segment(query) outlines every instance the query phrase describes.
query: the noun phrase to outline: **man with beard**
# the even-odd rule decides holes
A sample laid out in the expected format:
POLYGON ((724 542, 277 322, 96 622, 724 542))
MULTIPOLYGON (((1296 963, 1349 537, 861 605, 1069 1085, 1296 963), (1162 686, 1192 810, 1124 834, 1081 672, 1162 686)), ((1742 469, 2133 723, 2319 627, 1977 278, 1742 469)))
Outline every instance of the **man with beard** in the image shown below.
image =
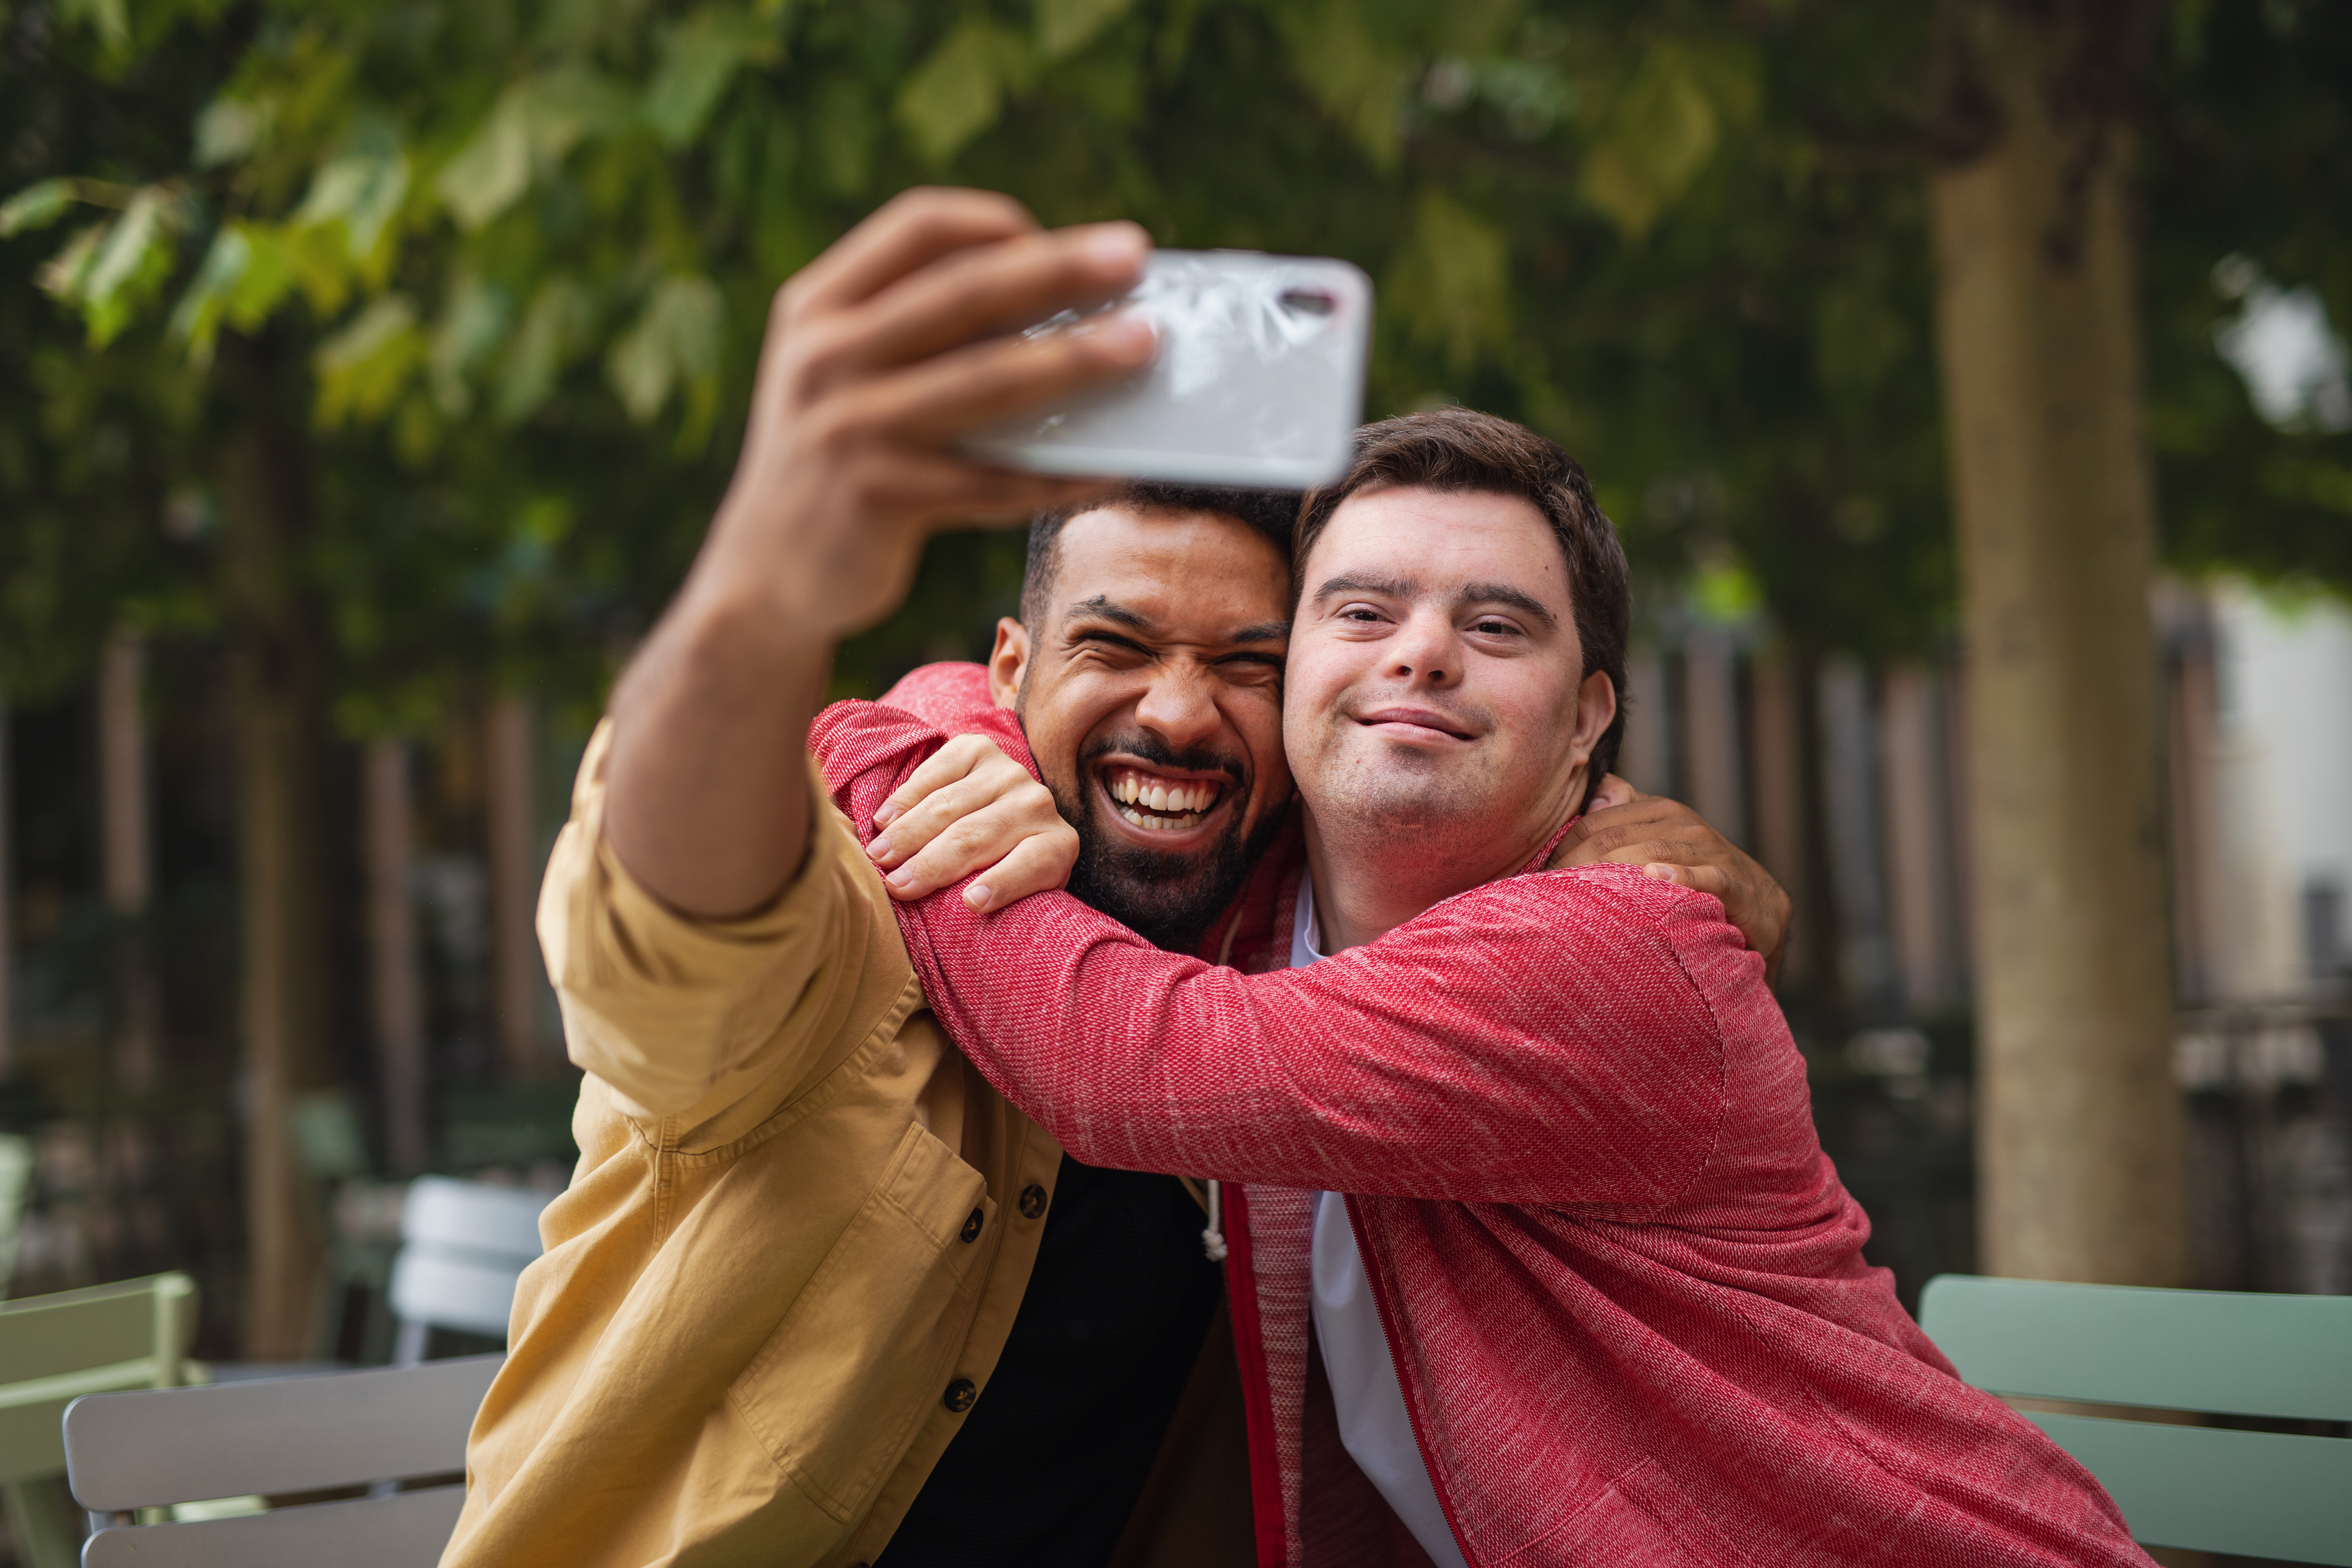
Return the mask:
MULTIPOLYGON (((1133 370, 1152 345, 1118 321, 1053 342, 1002 338, 1003 326, 1119 294, 1140 272, 1143 237, 1123 224, 1046 235, 1002 197, 927 191, 895 201, 798 276, 778 298, 740 469, 686 586, 615 690, 549 868, 539 927, 583 1081, 574 1181, 541 1219, 547 1250, 518 1289, 509 1355, 475 1424, 466 1509, 444 1563, 1098 1564, 1245 1561, 1252 1537, 1236 1379, 1198 1205, 1177 1178, 1079 1165, 949 1045, 909 965, 875 859, 902 895, 991 866, 965 902, 990 910, 1062 879, 1074 840, 1024 773, 971 777, 890 818, 913 837, 940 810, 970 820, 913 858, 867 854, 814 777, 804 750, 831 645, 896 602, 923 535, 955 521, 1043 513, 1023 653, 992 666, 1099 839, 1086 871, 1090 894, 1170 941, 1228 945, 1266 901, 1230 894, 1291 816, 1279 703, 1287 601, 1286 528, 1262 499, 1140 490, 1073 512, 1091 486, 994 470, 956 456, 952 440, 995 416, 1133 370), (1121 794, 1105 820, 1080 781, 1121 794)), ((953 699, 952 670, 894 692, 908 706, 953 699)))

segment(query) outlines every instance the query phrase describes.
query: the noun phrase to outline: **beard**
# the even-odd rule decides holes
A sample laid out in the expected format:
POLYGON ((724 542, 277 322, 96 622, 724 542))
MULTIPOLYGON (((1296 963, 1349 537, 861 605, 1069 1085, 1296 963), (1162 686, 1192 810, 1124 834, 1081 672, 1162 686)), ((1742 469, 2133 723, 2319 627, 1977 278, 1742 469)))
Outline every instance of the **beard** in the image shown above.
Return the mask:
POLYGON ((1227 759, 1202 749, 1180 752, 1145 731, 1129 736, 1102 740, 1087 747, 1079 761, 1076 798, 1060 784, 1048 784, 1060 813, 1078 835, 1081 848, 1066 889, 1091 907, 1115 918, 1162 950, 1190 952, 1211 924, 1231 903, 1283 821, 1283 812, 1270 811, 1252 827, 1237 802, 1223 833, 1207 852, 1158 850, 1136 845, 1103 826, 1087 786, 1094 760, 1117 749, 1160 766, 1189 772, 1223 772, 1234 780, 1228 795, 1242 794, 1242 771, 1227 759))

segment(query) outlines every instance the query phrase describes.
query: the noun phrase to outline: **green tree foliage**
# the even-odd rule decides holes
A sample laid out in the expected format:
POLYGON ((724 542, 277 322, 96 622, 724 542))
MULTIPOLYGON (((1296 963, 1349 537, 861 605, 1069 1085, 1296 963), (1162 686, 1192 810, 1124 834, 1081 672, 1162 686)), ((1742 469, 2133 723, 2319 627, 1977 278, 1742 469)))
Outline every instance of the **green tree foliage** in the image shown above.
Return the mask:
MULTIPOLYGON (((454 684, 494 675, 587 698, 678 576, 726 474, 772 287, 894 189, 933 179, 1008 189, 1050 222, 1133 216, 1165 243, 1342 254, 1367 267, 1382 289, 1370 413, 1454 398, 1527 417, 1588 461, 1648 581, 1695 583, 1702 608, 1732 614, 1759 597, 1811 644, 1893 654, 1943 637, 1952 591, 1922 199, 1930 8, 1834 6, 1819 0, 1675 0, 1634 12, 1592 0, 999 0, 995 4, 594 0, 143 0, 11 11, 12 72, 39 76, 55 124, 114 128, 52 138, 0 212, 9 266, 75 311, 92 353, 74 353, 20 288, 0 318, 37 370, 0 478, 18 495, 68 497, 108 409, 142 454, 115 499, 139 543, 96 530, 6 547, 53 562, 7 611, 11 648, 86 645, 30 629, 97 613, 124 582, 201 613, 202 585, 151 521, 212 505, 200 432, 218 426, 223 339, 262 342, 310 410, 317 525, 299 567, 321 605, 348 726, 417 724, 454 684)), ((2352 318, 2342 234, 2347 24, 2334 6, 2212 7, 2180 0, 2166 38, 2148 156, 2152 412, 2179 558, 2347 580, 2344 437, 2263 426, 2213 348, 2215 261, 2240 252, 2352 318)), ((943 541, 908 613, 844 656, 848 689, 920 657, 964 650, 1013 596, 1017 541, 943 541)))
POLYGON ((2243 384, 2215 352, 2216 339, 2263 288, 2309 289, 2324 305, 2340 342, 2352 320, 2352 17, 2343 6, 2300 3, 2242 6, 2178 4, 2146 137, 2149 180, 2147 262, 2150 313, 2150 432, 2158 459, 2160 513, 2170 556, 2185 569, 2236 568, 2267 578, 2305 579, 2352 591, 2352 423, 2311 408, 2272 424, 2258 414, 2243 384))

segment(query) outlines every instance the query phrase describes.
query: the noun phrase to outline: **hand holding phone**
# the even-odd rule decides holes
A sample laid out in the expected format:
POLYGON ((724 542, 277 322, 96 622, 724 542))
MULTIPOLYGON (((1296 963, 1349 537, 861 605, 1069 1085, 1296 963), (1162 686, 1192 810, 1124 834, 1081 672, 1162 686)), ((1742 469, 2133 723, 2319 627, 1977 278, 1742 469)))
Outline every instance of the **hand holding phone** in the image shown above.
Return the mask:
MULTIPOLYGON (((1305 489, 1337 479, 1346 470, 1360 416, 1372 299, 1370 282, 1360 269, 1340 259, 1276 257, 1255 252, 1159 250, 1151 255, 1141 284, 1105 310, 1125 310, 1152 323, 1160 348, 1150 368, 1125 382, 983 432, 963 445, 972 455, 1030 471, 1305 489)), ((1029 330, 1032 336, 1071 331, 1097 313, 1065 313, 1029 330)))

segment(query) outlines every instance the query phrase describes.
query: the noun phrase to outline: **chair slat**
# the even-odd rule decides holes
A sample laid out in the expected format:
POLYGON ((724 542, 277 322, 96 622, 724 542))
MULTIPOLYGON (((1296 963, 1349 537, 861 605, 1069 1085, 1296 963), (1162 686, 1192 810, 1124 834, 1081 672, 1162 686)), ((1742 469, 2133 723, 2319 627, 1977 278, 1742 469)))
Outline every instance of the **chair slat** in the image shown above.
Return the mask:
POLYGON ((77 1291, 56 1298, 38 1297, 0 1307, 0 1376, 13 1384, 77 1373, 97 1366, 153 1356, 155 1308, 152 1288, 143 1280, 137 1288, 91 1294, 77 1291))
POLYGON ((2310 1563, 2352 1565, 2352 1440, 2251 1432, 2030 1412, 2028 1415, 2089 1469, 2106 1489, 2140 1542, 2310 1563))
POLYGON ((462 1469, 470 1423, 503 1357, 492 1354, 400 1368, 129 1394, 97 1394, 79 1400, 65 1413, 64 1434, 72 1490, 84 1508, 101 1512, 250 1494, 295 1492, 462 1469))
POLYGON ((2352 1298, 2152 1289, 1946 1275, 1930 1280, 1922 1296, 1920 1325, 1970 1384, 2003 1394, 2105 1404, 2302 1419, 2352 1420, 2352 1298))
POLYGON ((104 1529, 92 1535, 84 1550, 83 1568, 313 1568, 331 1563, 337 1568, 434 1568, 449 1539, 465 1500, 463 1486, 447 1486, 201 1522, 104 1529))

